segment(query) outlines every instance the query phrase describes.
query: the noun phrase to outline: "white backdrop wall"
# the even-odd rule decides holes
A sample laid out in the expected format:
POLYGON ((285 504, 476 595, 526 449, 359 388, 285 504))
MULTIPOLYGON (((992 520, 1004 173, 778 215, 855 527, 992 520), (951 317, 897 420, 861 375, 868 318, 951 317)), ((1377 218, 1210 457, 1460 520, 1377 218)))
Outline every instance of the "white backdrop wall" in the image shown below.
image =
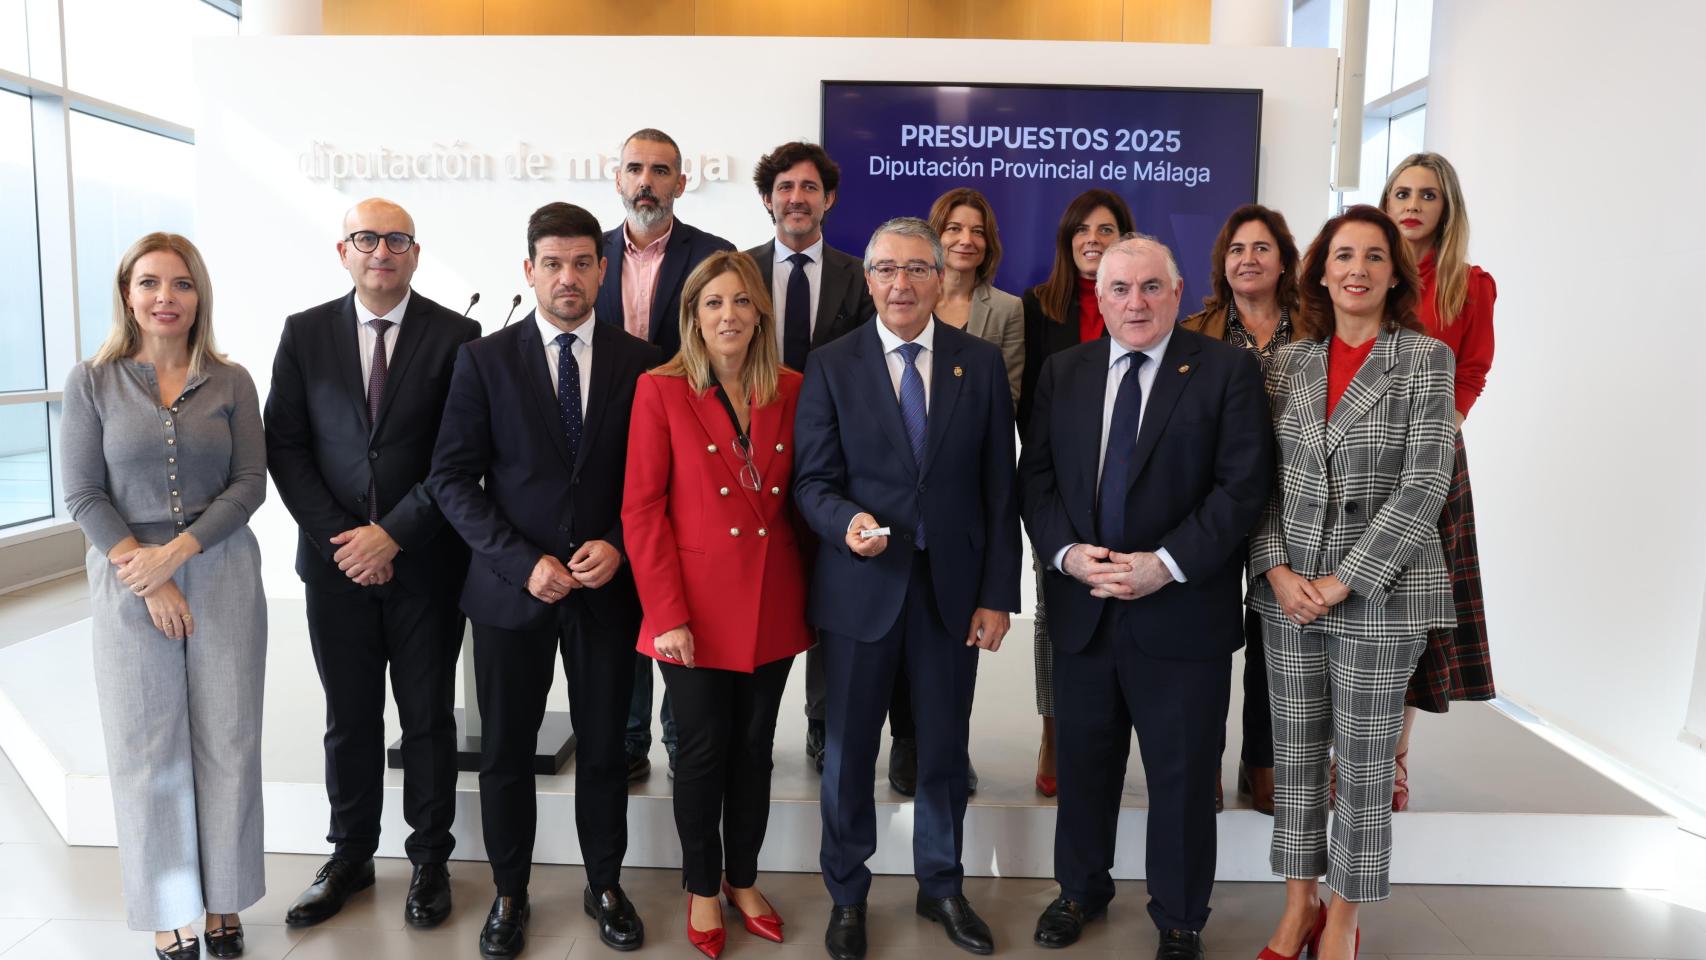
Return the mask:
MULTIPOLYGON (((1465 428, 1474 479, 1495 672, 1502 693, 1700 805, 1706 807, 1706 753, 1679 740, 1697 671, 1706 565, 1706 402, 1702 387, 1699 280, 1706 195, 1700 186, 1706 135, 1699 103, 1698 40, 1706 34, 1706 6, 1683 0, 1622 5, 1612 17, 1597 0, 1555 0, 1545 5, 1436 0, 1425 142, 1452 159, 1462 177, 1473 225, 1472 256, 1498 279, 1498 352, 1487 390, 1465 428)), ((1411 769, 1428 769, 1425 718, 1411 769)))
MULTIPOLYGON (((264 398, 281 323, 289 313, 344 294, 351 286, 334 253, 343 211, 357 198, 378 194, 403 202, 415 216, 423 255, 414 287, 459 311, 476 290, 483 295, 473 314, 489 333, 502 324, 512 296, 523 294, 520 318, 534 301, 522 277, 527 216, 546 201, 565 200, 587 206, 608 229, 621 219, 621 206, 611 181, 565 179, 564 155, 615 154, 626 135, 643 125, 664 129, 679 141, 690 164, 702 156, 727 157, 726 180, 701 182, 676 204, 679 217, 746 247, 768 239, 773 230, 750 179, 752 166, 765 151, 786 140, 819 138, 820 79, 1002 82, 1259 88, 1264 90, 1260 198, 1288 213, 1300 238, 1313 235, 1329 168, 1335 60, 1333 51, 1104 43, 766 38, 457 38, 255 37, 199 42, 195 51, 202 106, 197 132, 199 240, 216 283, 220 345, 251 371, 264 398), (469 154, 487 154, 498 168, 493 179, 414 179, 329 183, 330 152, 374 153, 384 149, 420 156, 454 173, 469 154), (523 146, 553 161, 540 180, 512 179, 504 162, 523 146)), ((275 496, 256 518, 269 596, 301 596, 292 568, 295 528, 275 496)))

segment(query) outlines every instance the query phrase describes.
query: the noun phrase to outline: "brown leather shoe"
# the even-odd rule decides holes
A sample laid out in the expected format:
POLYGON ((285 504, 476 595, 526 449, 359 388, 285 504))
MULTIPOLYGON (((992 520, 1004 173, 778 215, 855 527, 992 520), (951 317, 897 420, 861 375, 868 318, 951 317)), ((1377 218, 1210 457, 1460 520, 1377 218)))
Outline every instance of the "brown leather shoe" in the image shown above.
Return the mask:
POLYGON ((1270 767, 1252 767, 1241 764, 1239 771, 1239 787, 1240 793, 1251 797, 1251 805, 1257 812, 1270 816, 1274 816, 1274 769, 1270 767))

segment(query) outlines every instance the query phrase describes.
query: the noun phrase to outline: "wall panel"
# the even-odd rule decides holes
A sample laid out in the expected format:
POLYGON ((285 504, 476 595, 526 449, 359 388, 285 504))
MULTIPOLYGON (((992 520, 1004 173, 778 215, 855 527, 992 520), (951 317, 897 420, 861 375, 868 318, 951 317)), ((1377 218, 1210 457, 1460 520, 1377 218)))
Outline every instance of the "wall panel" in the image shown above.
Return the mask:
POLYGON ((415 35, 426 34, 553 35, 678 35, 954 38, 1208 43, 1212 0, 849 0, 825 0, 805 6, 780 0, 663 0, 642 4, 613 0, 567 0, 548 4, 531 0, 323 0, 325 34, 415 35))
POLYGON ((1124 0, 1124 40, 1135 42, 1209 43, 1211 30, 1211 0, 1124 0))
POLYGON ((531 0, 484 0, 484 32, 488 35, 691 35, 695 33, 696 0, 655 0, 645 3, 634 3, 627 0, 573 0, 544 4, 531 0))
POLYGON ((1117 41, 1122 39, 1123 0, 1061 0, 1055 3, 1043 4, 1030 0, 915 0, 909 4, 908 36, 916 37, 1047 40, 1082 40, 1117 41))

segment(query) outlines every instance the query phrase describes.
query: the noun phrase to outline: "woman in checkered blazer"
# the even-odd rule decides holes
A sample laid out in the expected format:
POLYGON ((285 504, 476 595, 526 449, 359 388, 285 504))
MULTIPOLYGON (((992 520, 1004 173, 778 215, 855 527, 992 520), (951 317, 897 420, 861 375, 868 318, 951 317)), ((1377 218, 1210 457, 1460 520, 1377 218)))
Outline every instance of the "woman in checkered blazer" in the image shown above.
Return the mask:
POLYGON ((1450 627, 1455 618, 1450 581, 1437 527, 1454 463, 1453 356, 1448 346, 1423 334, 1416 313, 1418 273, 1395 223, 1374 207, 1356 205, 1327 223, 1308 251, 1300 280, 1305 301, 1295 341, 1281 350, 1267 378, 1279 457, 1278 482, 1251 542, 1251 602, 1263 616, 1275 740, 1276 815, 1270 863, 1287 881, 1287 909, 1260 960, 1294 957, 1312 943, 1319 957, 1346 960, 1356 954, 1358 904, 1388 897, 1394 760, 1408 682, 1430 629, 1450 627), (1337 760, 1337 798, 1329 837, 1328 748, 1337 760), (1317 879, 1326 875, 1331 904, 1317 897, 1317 879))

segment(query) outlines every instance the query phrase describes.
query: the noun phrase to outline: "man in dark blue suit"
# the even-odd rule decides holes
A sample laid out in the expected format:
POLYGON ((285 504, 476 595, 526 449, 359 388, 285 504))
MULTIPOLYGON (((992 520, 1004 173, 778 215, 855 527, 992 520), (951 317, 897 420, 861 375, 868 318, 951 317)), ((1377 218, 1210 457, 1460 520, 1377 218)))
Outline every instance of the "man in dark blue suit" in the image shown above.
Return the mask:
MULTIPOLYGON (((631 134, 622 146, 615 184, 625 210, 625 222, 603 236, 606 271, 599 288, 595 312, 599 318, 659 347, 665 360, 680 350, 680 300, 685 280, 694 267, 715 252, 735 249, 727 240, 696 228, 674 217, 673 204, 687 189, 680 148, 667 133, 648 127, 631 134)), ((629 781, 642 779, 649 771, 653 693, 653 659, 636 652, 634 688, 625 732, 629 781)), ((673 775, 676 738, 667 690, 660 706, 663 740, 673 775)))
POLYGON ((905 663, 913 695, 919 750, 913 845, 918 914, 943 924, 951 942, 976 954, 992 952, 991 932, 962 895, 962 826, 967 797, 968 735, 979 650, 997 650, 1018 605, 1020 550, 1014 471, 1011 398, 999 349, 933 318, 944 266, 943 248, 926 222, 902 217, 879 226, 865 252, 864 271, 879 317, 809 355, 796 421, 795 495, 802 514, 820 539, 807 615, 819 630, 825 660, 827 741, 822 786, 822 872, 834 902, 825 945, 836 960, 865 956, 865 903, 872 876, 865 863, 876 847, 873 787, 879 736, 898 668, 905 663))
POLYGON ((1259 364, 1250 353, 1175 326, 1182 283, 1170 250, 1150 237, 1123 240, 1104 253, 1097 278, 1099 305, 1111 336, 1054 354, 1042 368, 1019 468, 1026 526, 1040 557, 1049 558, 1042 580, 1054 644, 1060 789, 1054 861, 1061 894, 1040 916, 1034 939, 1044 947, 1064 947, 1077 940, 1085 923, 1104 913, 1112 896, 1116 830, 1132 728, 1136 729, 1150 793, 1146 850, 1150 914, 1161 934, 1157 960, 1200 960, 1216 861, 1214 783, 1229 694, 1230 657, 1242 642, 1241 574, 1245 541, 1267 499, 1273 472, 1272 434, 1259 364))
POLYGON ((532 760, 559 649, 568 679, 571 718, 577 735, 575 766, 576 825, 588 880, 582 903, 608 946, 627 951, 641 946, 644 926, 618 882, 626 844, 626 768, 623 740, 641 608, 624 552, 620 512, 630 414, 637 378, 662 360, 657 348, 597 320, 591 303, 604 268, 597 219, 579 207, 557 202, 536 210, 528 224, 527 282, 536 292, 537 308, 521 321, 461 348, 452 376, 428 485, 446 519, 472 550, 460 605, 473 623, 477 695, 483 721, 480 781, 483 833, 497 894, 479 941, 483 957, 513 957, 523 949, 530 910, 527 894, 537 815, 532 760))

